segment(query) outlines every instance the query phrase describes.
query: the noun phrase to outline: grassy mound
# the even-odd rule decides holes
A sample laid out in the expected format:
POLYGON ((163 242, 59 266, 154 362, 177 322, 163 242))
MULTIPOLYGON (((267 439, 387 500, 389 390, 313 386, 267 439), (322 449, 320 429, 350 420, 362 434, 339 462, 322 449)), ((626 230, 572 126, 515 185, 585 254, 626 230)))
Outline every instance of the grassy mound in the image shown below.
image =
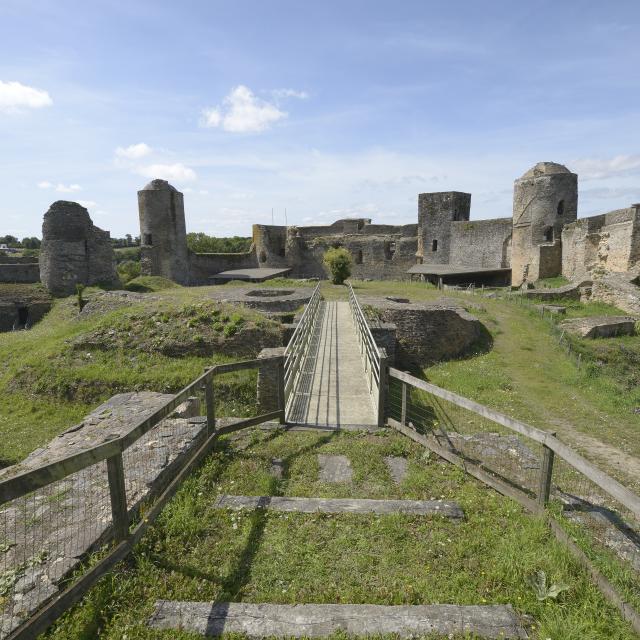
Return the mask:
POLYGON ((124 288, 129 291, 142 293, 162 291, 181 287, 181 285, 160 276, 138 276, 127 283, 124 288))
MULTIPOLYGON (((202 290, 177 288, 151 296, 134 294, 120 306, 100 305, 99 300, 118 298, 118 294, 88 290, 89 310, 96 300, 97 313, 78 313, 74 297, 56 301, 51 312, 30 331, 0 334, 0 360, 4 365, 0 371, 0 437, 3 441, 0 465, 13 463, 83 417, 89 410, 116 393, 148 389, 163 392, 175 392, 202 373, 204 366, 256 356, 262 346, 277 346, 281 344, 280 326, 257 313, 202 299, 202 290)), ((255 401, 255 373, 247 372, 223 382, 218 397, 221 411, 233 415, 252 412, 255 401)))

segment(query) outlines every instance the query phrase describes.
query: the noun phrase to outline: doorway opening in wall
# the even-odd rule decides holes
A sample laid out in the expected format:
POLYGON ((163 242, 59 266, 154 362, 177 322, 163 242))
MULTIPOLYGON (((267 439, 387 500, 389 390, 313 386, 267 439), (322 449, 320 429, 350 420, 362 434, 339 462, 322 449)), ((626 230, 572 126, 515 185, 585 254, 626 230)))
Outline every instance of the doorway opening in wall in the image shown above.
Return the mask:
POLYGON ((148 233, 144 233, 146 234, 143 234, 143 244, 147 246, 151 246, 152 244, 152 234, 148 233))
POLYGON ((264 250, 261 250, 259 254, 259 261, 262 263, 266 262, 267 256, 266 258, 266 254, 264 250))
POLYGON ((355 264, 362 264, 363 262, 363 254, 362 250, 356 250, 354 256, 354 260, 355 264))
POLYGON ((395 253, 396 249, 396 243, 392 241, 388 241, 390 242, 385 242, 384 248, 385 258, 387 260, 391 260, 393 257, 395 253))
POLYGON ((438 240, 436 239, 435 238, 432 242, 432 252, 436 252, 438 248, 438 240))
POLYGON ((554 231, 553 227, 545 227, 544 232, 543 230, 544 238, 545 242, 553 242, 554 240, 554 231))
POLYGON ((18 326, 26 326, 29 320, 29 312, 27 307, 18 307, 18 326))
POLYGON ((564 213, 564 200, 560 200, 557 206, 557 214, 558 216, 562 216, 564 213))

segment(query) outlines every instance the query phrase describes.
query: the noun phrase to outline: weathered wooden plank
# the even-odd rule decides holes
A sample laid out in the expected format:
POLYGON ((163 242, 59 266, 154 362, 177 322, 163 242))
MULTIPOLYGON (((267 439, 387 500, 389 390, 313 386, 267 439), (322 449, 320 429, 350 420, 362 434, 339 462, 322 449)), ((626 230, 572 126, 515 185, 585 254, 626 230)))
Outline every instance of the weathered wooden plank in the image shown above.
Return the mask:
POLYGON ((148 625, 156 629, 180 629, 211 637, 231 633, 243 634, 250 638, 287 637, 323 638, 339 632, 352 637, 366 637, 387 634, 402 638, 410 638, 435 634, 446 637, 473 635, 488 639, 522 639, 528 637, 511 605, 401 605, 397 606, 358 604, 306 604, 288 605, 266 604, 158 601, 148 625))
POLYGON ((423 501, 413 500, 382 500, 345 498, 341 499, 270 496, 243 496, 219 495, 214 504, 214 508, 243 509, 267 509, 277 511, 307 513, 398 514, 408 514, 428 516, 436 515, 458 520, 464 518, 464 512, 458 504, 450 501, 434 500, 423 501))
POLYGON ((257 416, 251 418, 243 419, 221 427, 216 430, 216 435, 225 435, 239 430, 258 425, 264 422, 268 422, 279 418, 281 411, 273 411, 268 413, 257 416))
POLYGON ((390 376, 394 377, 445 400, 489 419, 546 446, 599 486, 622 504, 633 512, 636 517, 640 518, 640 497, 599 469, 559 440, 552 434, 535 428, 515 420, 468 399, 421 380, 391 367, 389 371, 390 376))
POLYGON ((114 535, 116 541, 123 541, 128 535, 129 522, 125 484, 124 468, 122 454, 118 454, 107 459, 108 482, 109 486, 114 535))

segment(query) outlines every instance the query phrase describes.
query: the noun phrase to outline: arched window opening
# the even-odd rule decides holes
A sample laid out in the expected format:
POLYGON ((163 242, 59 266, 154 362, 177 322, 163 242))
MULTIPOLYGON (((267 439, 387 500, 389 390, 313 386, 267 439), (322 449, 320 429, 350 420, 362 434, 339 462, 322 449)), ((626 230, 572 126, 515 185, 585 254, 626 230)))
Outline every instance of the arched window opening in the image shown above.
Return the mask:
POLYGON ((554 240, 554 231, 553 227, 546 227, 544 230, 544 238, 545 242, 553 242, 554 240))
POLYGON ((281 257, 285 257, 285 249, 284 247, 280 247, 278 251, 278 255, 281 257))
POLYGON ((433 239, 432 244, 432 252, 436 252, 438 248, 438 241, 437 239, 433 239))
POLYGON ((259 261, 262 263, 266 262, 267 257, 265 252, 266 251, 262 250, 259 255, 259 261))
POLYGON ((362 250, 356 250, 354 254, 354 260, 355 264, 362 264, 363 262, 363 254, 362 250))
POLYGON ((562 216, 564 213, 564 200, 560 200, 557 206, 557 214, 558 216, 562 216))
POLYGON ((148 233, 144 233, 146 234, 143 234, 143 244, 147 246, 152 246, 152 234, 148 233))

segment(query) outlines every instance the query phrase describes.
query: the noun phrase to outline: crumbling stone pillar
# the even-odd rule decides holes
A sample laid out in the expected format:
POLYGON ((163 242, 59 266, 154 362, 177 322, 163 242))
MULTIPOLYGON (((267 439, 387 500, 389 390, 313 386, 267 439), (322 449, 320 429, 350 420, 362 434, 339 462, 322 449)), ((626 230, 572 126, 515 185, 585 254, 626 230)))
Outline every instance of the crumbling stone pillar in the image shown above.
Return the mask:
POLYGON ((104 231, 94 226, 87 210, 78 203, 66 201, 55 201, 44 215, 42 231, 43 236, 40 257, 40 280, 53 295, 65 296, 74 293, 77 285, 93 285, 97 284, 114 285, 119 282, 115 265, 115 257, 108 231, 104 231))
MULTIPOLYGON (((266 413, 278 410, 279 386, 279 365, 277 360, 270 360, 258 369, 257 392, 257 401, 259 413, 266 413)), ((259 359, 270 358, 277 356, 284 356, 285 347, 263 348, 258 357, 259 359)))

